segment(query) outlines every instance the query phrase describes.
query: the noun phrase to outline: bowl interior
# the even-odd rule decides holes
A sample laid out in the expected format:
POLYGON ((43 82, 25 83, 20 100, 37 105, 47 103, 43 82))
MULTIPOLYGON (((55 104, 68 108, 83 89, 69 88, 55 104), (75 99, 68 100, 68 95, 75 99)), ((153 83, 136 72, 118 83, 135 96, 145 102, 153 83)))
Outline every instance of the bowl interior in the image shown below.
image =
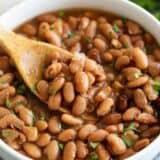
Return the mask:
MULTIPOLYGON (((61 9, 76 8, 90 8, 102 10, 116 14, 126 18, 132 19, 138 23, 155 37, 158 42, 160 42, 160 36, 158 36, 157 32, 160 31, 160 25, 158 21, 150 14, 146 11, 132 3, 127 1, 128 0, 94 0, 94 4, 92 0, 60 0, 56 1, 46 0, 27 0, 18 5, 7 12, 0 17, 0 25, 7 29, 13 29, 15 28, 24 22, 38 15, 43 13, 61 9)), ((156 148, 158 148, 160 138, 159 136, 156 140, 142 151, 138 153, 130 158, 127 159, 130 160, 142 160, 142 157, 146 155, 149 151, 150 155, 154 156, 157 152, 156 148)), ((0 140, 0 150, 2 147, 2 151, 7 153, 7 155, 11 156, 16 160, 22 159, 23 160, 28 160, 28 159, 12 150, 12 149, 2 142, 0 140)), ((149 159, 146 156, 145 160, 151 160, 149 159)))

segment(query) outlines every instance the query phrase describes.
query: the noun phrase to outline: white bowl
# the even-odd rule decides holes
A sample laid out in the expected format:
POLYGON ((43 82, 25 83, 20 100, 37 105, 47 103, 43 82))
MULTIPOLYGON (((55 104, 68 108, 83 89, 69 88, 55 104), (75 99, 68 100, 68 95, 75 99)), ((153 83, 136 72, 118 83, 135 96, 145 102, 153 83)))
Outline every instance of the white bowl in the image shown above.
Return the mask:
MULTIPOLYGON (((160 32, 160 25, 158 21, 153 16, 143 9, 132 3, 128 1, 124 0, 57 0, 59 1, 51 0, 26 0, 8 11, 1 16, 0 19, 0 24, 4 26, 4 28, 9 29, 13 29, 21 24, 26 21, 42 13, 48 12, 60 9, 75 8, 93 8, 100 9, 105 11, 114 13, 119 15, 133 20, 137 22, 144 28, 148 31, 156 38, 159 43, 160 41, 160 37, 158 33, 160 32)), ((160 136, 159 136, 147 147, 133 156, 127 159, 128 160, 151 160, 159 153, 160 149, 159 150, 160 142, 160 136)), ((30 159, 18 153, 12 149, 1 140, 0 141, 0 156, 1 156, 6 160, 28 160, 30 159)))

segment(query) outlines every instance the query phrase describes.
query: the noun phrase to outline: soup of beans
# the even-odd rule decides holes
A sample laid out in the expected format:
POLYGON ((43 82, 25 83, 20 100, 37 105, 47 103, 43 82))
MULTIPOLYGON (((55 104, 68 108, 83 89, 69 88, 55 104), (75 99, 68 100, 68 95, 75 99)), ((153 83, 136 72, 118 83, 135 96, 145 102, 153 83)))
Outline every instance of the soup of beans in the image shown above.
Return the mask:
POLYGON ((38 41, 43 41, 63 48, 73 53, 69 59, 65 60, 56 53, 54 57, 50 56, 46 57, 46 62, 44 70, 43 79, 34 84, 32 91, 29 91, 21 79, 9 57, 1 49, 0 61, 0 136, 6 143, 19 152, 33 159, 42 160, 122 160, 138 152, 150 144, 160 132, 159 120, 160 114, 160 49, 153 36, 136 23, 136 22, 96 10, 82 9, 67 10, 44 14, 37 17, 27 22, 15 30, 19 34, 38 41), (32 96, 32 92, 37 92, 43 100, 48 102, 48 105, 40 103, 38 99, 32 96))

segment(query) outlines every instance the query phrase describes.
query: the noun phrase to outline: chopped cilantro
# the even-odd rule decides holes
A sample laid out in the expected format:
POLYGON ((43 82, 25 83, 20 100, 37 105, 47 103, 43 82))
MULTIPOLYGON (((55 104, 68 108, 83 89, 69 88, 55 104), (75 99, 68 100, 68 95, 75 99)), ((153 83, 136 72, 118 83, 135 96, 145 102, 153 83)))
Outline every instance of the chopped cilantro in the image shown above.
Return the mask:
POLYGON ((115 32, 119 32, 120 30, 118 26, 117 25, 113 25, 112 28, 115 32))
POLYGON ((99 143, 100 142, 89 142, 89 146, 94 149, 96 148, 99 143))
POLYGON ((11 108, 12 107, 12 103, 8 97, 5 102, 6 107, 11 108))
POLYGON ((128 44, 125 44, 124 42, 123 46, 124 48, 128 48, 128 44))
POLYGON ((134 75, 135 78, 140 78, 143 74, 140 72, 136 72, 134 75))
POLYGON ((124 131, 129 131, 130 130, 138 132, 139 132, 141 131, 137 129, 134 122, 131 122, 125 129, 124 127, 124 131))
POLYGON ((71 31, 68 35, 68 38, 71 38, 76 36, 76 33, 72 32, 71 31))
POLYGON ((19 85, 17 89, 17 93, 20 94, 24 94, 26 90, 26 86, 23 84, 21 85, 19 85))
POLYGON ((123 23, 127 23, 128 21, 128 19, 126 18, 122 18, 123 23))
POLYGON ((113 32, 111 30, 109 33, 109 37, 112 38, 113 36, 113 32))
POLYGON ((85 37, 85 41, 88 43, 91 43, 91 38, 89 37, 85 37))
POLYGON ((64 17, 65 16, 65 12, 64 11, 60 11, 58 15, 60 16, 58 17, 64 17))
POLYGON ((6 82, 4 80, 0 80, 0 84, 5 84, 6 82))
POLYGON ((98 154, 95 152, 91 152, 89 156, 89 159, 92 160, 98 160, 98 154))
POLYGON ((126 145, 128 147, 132 147, 135 142, 136 141, 134 141, 128 137, 124 135, 122 135, 122 139, 126 145))
POLYGON ((51 94, 54 95, 57 93, 57 90, 53 88, 52 87, 51 94))
POLYGON ((153 87, 155 91, 159 92, 160 90, 160 82, 158 81, 154 81, 153 83, 153 87))
POLYGON ((17 103, 16 101, 16 106, 22 105, 26 105, 28 103, 25 101, 18 101, 17 103))
POLYGON ((62 150, 64 149, 64 144, 62 143, 58 143, 59 149, 62 150))

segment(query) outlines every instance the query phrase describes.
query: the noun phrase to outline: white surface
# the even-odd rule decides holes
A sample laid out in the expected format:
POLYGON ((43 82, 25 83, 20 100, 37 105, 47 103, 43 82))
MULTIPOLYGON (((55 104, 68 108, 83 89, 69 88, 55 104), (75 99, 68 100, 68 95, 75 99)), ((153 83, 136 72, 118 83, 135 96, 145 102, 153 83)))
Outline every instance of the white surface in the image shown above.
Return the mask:
POLYGON ((7 10, 8 9, 12 7, 16 4, 23 1, 24 0, 0 0, 0 14, 1 14, 7 10))
MULTIPOLYGON (((112 12, 131 19, 136 21, 140 24, 147 30, 153 34, 157 40, 158 41, 160 42, 160 36, 156 33, 160 33, 160 25, 158 21, 151 15, 147 12, 139 7, 125 0, 57 0, 59 1, 51 0, 25 0, 27 1, 23 2, 0 17, 0 22, 5 28, 12 29, 14 28, 25 21, 41 13, 54 10, 65 8, 81 7, 86 8, 95 8, 104 10, 112 12)), ((160 141, 160 137, 158 137, 153 143, 140 152, 130 158, 126 159, 129 160, 151 160, 159 151, 160 141)), ((4 144, 0 141, 0 149, 2 156, 7 157, 6 159, 9 160, 11 156, 13 160, 25 160, 28 158, 25 158, 19 154, 15 154, 16 152, 6 145, 4 144)))

